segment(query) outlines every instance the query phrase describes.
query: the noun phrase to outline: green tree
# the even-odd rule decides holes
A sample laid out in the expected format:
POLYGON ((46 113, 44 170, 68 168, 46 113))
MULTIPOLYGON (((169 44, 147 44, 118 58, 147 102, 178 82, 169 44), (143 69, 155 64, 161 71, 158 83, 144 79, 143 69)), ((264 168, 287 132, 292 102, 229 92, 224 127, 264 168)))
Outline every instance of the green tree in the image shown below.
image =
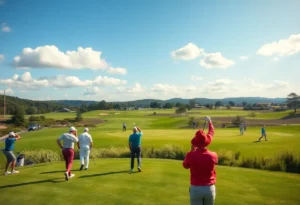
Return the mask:
POLYGON ((76 116, 75 121, 79 122, 83 120, 82 115, 82 114, 79 110, 76 112, 76 116))
POLYGON ((290 93, 287 97, 287 106, 290 108, 294 109, 295 114, 297 112, 297 108, 300 107, 300 96, 299 96, 295 93, 290 93))
POLYGON ((19 106, 16 106, 15 109, 15 111, 13 115, 11 120, 14 125, 17 126, 24 126, 25 122, 24 114, 25 112, 24 113, 24 108, 19 106))
POLYGON ((159 103, 155 101, 153 102, 151 102, 150 105, 151 108, 159 108, 161 106, 160 103, 159 103))
POLYGON ((167 103, 166 103, 163 107, 167 109, 169 109, 173 107, 173 104, 169 102, 167 103))
POLYGON ((31 106, 27 108, 26 113, 26 114, 30 114, 30 115, 38 113, 37 112, 37 108, 33 106, 31 106))
POLYGON ((216 109, 217 108, 223 105, 224 104, 220 101, 217 101, 215 104, 216 109))
POLYGON ((180 107, 176 109, 175 113, 179 115, 183 114, 181 113, 186 113, 186 106, 185 105, 181 105, 180 107))

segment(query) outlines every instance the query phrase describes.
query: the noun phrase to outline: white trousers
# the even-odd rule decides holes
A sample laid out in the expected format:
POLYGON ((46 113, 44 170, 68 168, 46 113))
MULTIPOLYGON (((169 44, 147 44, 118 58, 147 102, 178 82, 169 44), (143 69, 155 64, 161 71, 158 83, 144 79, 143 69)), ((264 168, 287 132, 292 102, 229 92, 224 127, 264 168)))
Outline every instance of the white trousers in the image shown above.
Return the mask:
POLYGON ((216 190, 215 185, 207 186, 195 186, 191 185, 190 190, 190 204, 193 205, 214 205, 215 200, 216 196, 216 190))
POLYGON ((80 147, 80 159, 81 165, 84 165, 85 164, 85 168, 88 168, 89 164, 89 158, 90 152, 90 148, 86 146, 82 147, 80 147), (84 163, 86 162, 86 164, 84 163))

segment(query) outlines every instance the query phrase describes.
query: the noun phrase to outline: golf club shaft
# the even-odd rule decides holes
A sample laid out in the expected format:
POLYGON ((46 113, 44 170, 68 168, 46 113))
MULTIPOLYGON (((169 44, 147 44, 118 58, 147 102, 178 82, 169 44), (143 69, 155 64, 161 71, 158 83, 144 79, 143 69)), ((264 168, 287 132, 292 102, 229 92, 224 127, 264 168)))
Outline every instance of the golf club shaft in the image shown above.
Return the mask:
POLYGON ((203 128, 203 132, 205 130, 206 122, 206 120, 205 120, 203 128))

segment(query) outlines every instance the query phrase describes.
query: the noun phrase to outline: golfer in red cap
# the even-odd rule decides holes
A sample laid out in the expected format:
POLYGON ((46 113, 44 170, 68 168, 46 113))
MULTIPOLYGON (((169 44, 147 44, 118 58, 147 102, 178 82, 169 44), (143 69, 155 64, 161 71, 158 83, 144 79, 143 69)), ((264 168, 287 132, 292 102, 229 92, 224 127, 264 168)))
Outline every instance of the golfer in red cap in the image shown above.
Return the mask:
POLYGON ((208 121, 209 126, 209 130, 207 134, 202 130, 198 130, 195 135, 191 142, 192 144, 191 151, 187 153, 187 154, 183 163, 183 167, 190 170, 190 205, 213 205, 214 203, 216 194, 215 189, 216 178, 215 165, 217 164, 218 160, 217 154, 208 150, 206 147, 210 144, 214 135, 214 128, 210 118, 206 116, 204 120, 208 121))

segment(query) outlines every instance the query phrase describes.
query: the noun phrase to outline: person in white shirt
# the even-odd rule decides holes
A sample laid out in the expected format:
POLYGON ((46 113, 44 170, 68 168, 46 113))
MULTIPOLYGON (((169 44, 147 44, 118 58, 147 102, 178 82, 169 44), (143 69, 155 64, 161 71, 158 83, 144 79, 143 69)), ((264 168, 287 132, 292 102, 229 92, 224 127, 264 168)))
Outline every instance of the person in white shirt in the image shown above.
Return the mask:
POLYGON ((57 139, 57 143, 60 148, 62 151, 66 164, 66 168, 65 177, 66 181, 67 181, 75 176, 75 174, 72 174, 71 171, 72 166, 74 157, 74 143, 77 142, 78 142, 77 135, 77 131, 75 127, 70 127, 68 133, 65 133, 57 139), (61 141, 63 141, 63 145, 62 146, 61 141))
POLYGON ((89 163, 89 158, 90 152, 92 148, 93 144, 92 137, 89 133, 88 134, 89 130, 90 129, 86 128, 84 129, 84 133, 81 134, 78 139, 78 149, 80 149, 80 160, 81 164, 80 169, 81 171, 83 169, 84 165, 85 164, 85 171, 86 170, 88 169, 89 163))

